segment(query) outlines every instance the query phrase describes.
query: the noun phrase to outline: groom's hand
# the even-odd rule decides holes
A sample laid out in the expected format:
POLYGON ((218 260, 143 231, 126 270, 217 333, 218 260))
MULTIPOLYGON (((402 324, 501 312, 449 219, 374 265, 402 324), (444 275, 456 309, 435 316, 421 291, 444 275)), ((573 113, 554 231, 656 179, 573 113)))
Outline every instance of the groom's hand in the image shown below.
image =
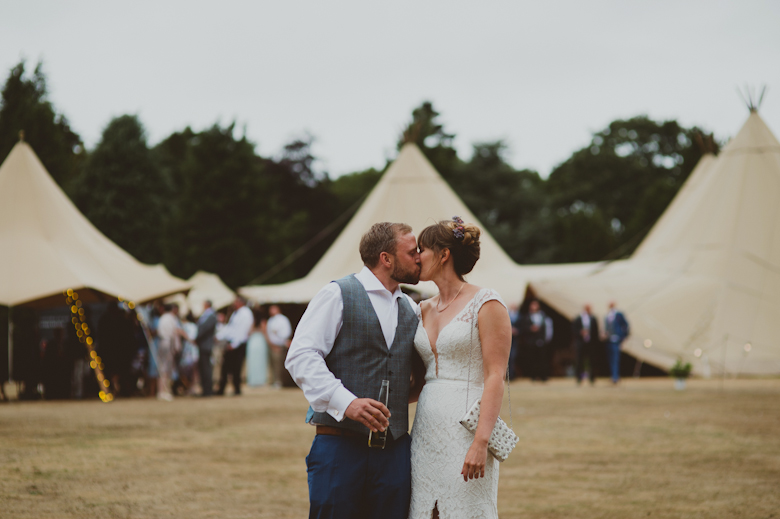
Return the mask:
POLYGON ((386 406, 380 402, 369 398, 357 398, 350 403, 345 412, 346 417, 353 420, 361 423, 367 427, 373 432, 384 431, 389 424, 388 418, 390 417, 390 413, 386 406))

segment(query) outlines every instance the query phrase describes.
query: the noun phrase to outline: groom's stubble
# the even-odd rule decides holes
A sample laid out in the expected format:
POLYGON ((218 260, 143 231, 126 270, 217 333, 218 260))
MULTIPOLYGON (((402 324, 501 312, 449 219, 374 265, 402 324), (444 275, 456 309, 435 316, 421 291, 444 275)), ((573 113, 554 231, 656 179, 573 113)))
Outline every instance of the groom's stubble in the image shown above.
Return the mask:
POLYGON ((396 261, 394 263, 390 278, 399 283, 410 284, 414 285, 419 282, 421 271, 421 264, 416 264, 414 268, 404 268, 400 263, 396 255, 393 255, 396 261))

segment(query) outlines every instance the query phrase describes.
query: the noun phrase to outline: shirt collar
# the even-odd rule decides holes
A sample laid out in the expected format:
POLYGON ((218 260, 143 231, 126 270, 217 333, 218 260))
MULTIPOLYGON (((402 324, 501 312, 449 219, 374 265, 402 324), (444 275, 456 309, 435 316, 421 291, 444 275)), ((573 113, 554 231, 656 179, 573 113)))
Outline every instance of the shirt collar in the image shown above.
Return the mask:
MULTIPOLYGON (((354 276, 361 282, 367 292, 379 292, 385 294, 391 294, 370 269, 364 266, 362 270, 354 276)), ((391 295, 392 299, 400 298, 403 294, 399 286, 391 295)))

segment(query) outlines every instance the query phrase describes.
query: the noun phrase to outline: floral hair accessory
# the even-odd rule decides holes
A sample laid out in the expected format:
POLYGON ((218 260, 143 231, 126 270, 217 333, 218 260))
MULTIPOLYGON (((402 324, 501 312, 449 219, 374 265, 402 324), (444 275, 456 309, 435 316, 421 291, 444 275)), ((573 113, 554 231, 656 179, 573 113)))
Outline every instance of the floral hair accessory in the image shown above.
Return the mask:
POLYGON ((452 216, 452 220, 457 224, 453 230, 454 237, 458 240, 462 240, 465 236, 465 230, 463 226, 464 222, 459 216, 452 216))

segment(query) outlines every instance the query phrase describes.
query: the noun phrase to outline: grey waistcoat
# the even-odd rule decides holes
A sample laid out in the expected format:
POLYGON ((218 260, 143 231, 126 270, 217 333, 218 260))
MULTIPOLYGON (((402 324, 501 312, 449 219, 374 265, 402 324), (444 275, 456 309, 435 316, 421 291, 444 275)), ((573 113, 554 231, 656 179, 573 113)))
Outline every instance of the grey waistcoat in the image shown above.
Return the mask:
MULTIPOLYGON (((391 414, 389 421, 389 435, 394 439, 408 432, 408 402, 414 338, 418 323, 417 315, 405 297, 399 298, 398 313, 398 322, 392 347, 388 350, 379 321, 364 287, 352 274, 335 281, 341 289, 343 304, 343 324, 331 350, 325 361, 331 372, 342 382, 345 387, 359 398, 378 398, 382 379, 390 380, 390 389, 388 407, 391 414)), ((368 435, 369 429, 360 423, 347 418, 339 422, 326 413, 314 413, 311 421, 319 424, 345 428, 368 435)))

